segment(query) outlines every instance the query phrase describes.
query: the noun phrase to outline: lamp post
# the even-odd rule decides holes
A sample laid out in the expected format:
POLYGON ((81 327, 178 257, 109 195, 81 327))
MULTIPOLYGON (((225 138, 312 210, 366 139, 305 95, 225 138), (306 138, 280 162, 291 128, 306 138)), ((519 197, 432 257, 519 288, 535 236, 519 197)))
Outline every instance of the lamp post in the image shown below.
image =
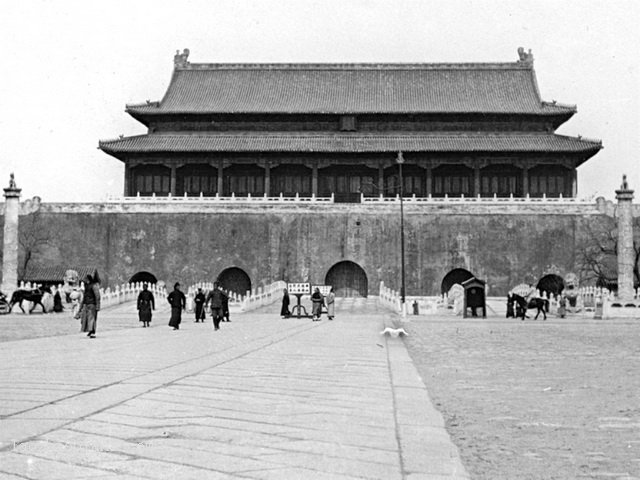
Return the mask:
POLYGON ((401 259, 401 290, 400 288, 401 302, 402 316, 406 316, 405 293, 405 251, 404 228, 403 201, 403 181, 402 166, 404 162, 403 153, 399 151, 396 159, 399 169, 399 185, 400 207, 400 227, 401 259))

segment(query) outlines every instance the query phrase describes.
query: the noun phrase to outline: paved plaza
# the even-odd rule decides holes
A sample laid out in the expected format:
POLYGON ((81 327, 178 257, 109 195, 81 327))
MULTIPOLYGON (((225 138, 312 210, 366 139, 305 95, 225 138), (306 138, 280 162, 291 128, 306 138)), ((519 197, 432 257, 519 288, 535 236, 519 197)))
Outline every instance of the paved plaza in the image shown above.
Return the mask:
POLYGON ((188 314, 178 332, 167 327, 168 314, 164 309, 156 312, 151 329, 139 327, 133 303, 101 311, 96 340, 79 333, 77 322, 64 316, 0 316, 7 328, 0 344, 0 479, 166 478, 193 479, 468 479, 457 450, 446 433, 442 416, 432 405, 426 389, 401 340, 379 335, 391 317, 363 300, 343 300, 336 321, 312 322, 308 319, 281 319, 277 314, 264 312, 236 314, 216 332, 210 323, 196 324, 188 314), (23 330, 41 338, 24 338, 23 330), (25 321, 24 328, 15 322, 25 321))

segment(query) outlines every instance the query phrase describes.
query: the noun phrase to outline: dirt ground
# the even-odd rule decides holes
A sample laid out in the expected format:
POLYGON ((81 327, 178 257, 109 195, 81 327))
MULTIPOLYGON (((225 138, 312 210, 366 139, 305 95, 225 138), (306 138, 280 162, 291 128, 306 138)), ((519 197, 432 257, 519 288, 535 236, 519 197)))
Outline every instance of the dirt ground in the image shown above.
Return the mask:
POLYGON ((405 342, 437 408, 442 412, 452 439, 460 450, 462 460, 472 479, 640 479, 640 319, 606 320, 550 319, 546 321, 522 321, 500 318, 486 319, 436 318, 419 317, 408 324, 405 342))

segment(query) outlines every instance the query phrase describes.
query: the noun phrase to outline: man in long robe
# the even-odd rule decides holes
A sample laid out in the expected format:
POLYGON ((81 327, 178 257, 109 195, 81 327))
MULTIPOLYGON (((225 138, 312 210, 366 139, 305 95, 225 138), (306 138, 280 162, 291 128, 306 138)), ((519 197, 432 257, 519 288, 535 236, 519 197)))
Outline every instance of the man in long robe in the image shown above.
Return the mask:
POLYGON ((186 309, 186 299, 185 295, 181 292, 179 283, 174 284, 174 290, 168 295, 167 299, 171 307, 171 317, 169 322, 169 326, 173 327, 174 330, 178 330, 181 322, 181 315, 182 311, 186 309))
POLYGON ((148 327, 152 319, 152 312, 155 308, 155 301, 154 296, 152 292, 148 290, 147 284, 143 284, 143 290, 139 294, 137 301, 137 307, 139 314, 139 321, 143 323, 143 327, 148 327))
POLYGON ((198 288, 198 291, 194 297, 195 311, 195 321, 196 323, 200 322, 204 322, 205 318, 205 309, 204 307, 206 299, 205 295, 201 288, 198 288))

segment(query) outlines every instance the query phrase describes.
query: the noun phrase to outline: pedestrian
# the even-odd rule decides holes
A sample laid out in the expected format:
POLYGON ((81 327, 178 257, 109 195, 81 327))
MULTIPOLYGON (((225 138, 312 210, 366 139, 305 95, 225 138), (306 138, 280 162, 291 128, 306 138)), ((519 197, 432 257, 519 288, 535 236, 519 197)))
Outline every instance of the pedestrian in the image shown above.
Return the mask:
POLYGON ((169 326, 173 327, 173 330, 178 330, 181 322, 181 315, 182 311, 186 309, 186 299, 185 295, 181 292, 180 285, 177 281, 174 286, 174 290, 168 295, 167 299, 171 307, 171 317, 169 322, 169 326))
POLYGON ((561 318, 565 318, 566 314, 566 312, 567 300, 565 296, 561 294, 559 300, 558 305, 558 314, 561 318))
POLYGON ((321 319, 322 307, 324 303, 324 298, 320 292, 319 288, 316 287, 311 297, 312 303, 312 317, 313 321, 320 321, 321 319))
POLYGON ((81 321, 81 332, 87 332, 88 338, 95 338, 97 323, 97 316, 100 309, 100 301, 101 297, 99 287, 99 280, 96 271, 93 276, 88 273, 84 280, 84 292, 82 296, 81 311, 80 315, 81 321))
POLYGON ((210 304, 211 312, 213 320, 214 330, 219 330, 219 325, 222 318, 223 312, 223 294, 220 289, 219 285, 216 282, 212 291, 207 295, 206 304, 210 304))
POLYGON ((194 297, 195 311, 195 321, 196 323, 200 322, 204 322, 205 318, 205 309, 204 307, 206 299, 205 295, 201 287, 199 286, 198 291, 194 297))
POLYGON ((335 295, 333 287, 331 287, 329 292, 327 296, 326 297, 327 315, 329 320, 333 320, 333 319, 335 315, 335 295))
POLYGON ((53 311, 56 313, 62 312, 64 308, 62 302, 62 300, 59 289, 57 289, 54 295, 54 302, 53 311))
POLYGON ((507 298, 506 311, 506 318, 514 318, 515 316, 515 311, 514 306, 515 300, 512 294, 513 293, 509 293, 507 298))
POLYGON ((288 292, 287 288, 283 289, 283 294, 281 312, 280 314, 282 318, 288 318, 292 315, 289 309, 290 302, 290 298, 288 292))
POLYGON ((152 318, 152 310, 155 310, 155 300, 154 296, 152 292, 148 290, 148 286, 145 282, 143 285, 143 290, 139 294, 137 300, 137 307, 139 315, 139 321, 143 323, 143 328, 148 328, 152 318))
POLYGON ((229 301, 229 296, 227 292, 221 291, 222 295, 222 314, 224 321, 229 322, 230 322, 229 301))

